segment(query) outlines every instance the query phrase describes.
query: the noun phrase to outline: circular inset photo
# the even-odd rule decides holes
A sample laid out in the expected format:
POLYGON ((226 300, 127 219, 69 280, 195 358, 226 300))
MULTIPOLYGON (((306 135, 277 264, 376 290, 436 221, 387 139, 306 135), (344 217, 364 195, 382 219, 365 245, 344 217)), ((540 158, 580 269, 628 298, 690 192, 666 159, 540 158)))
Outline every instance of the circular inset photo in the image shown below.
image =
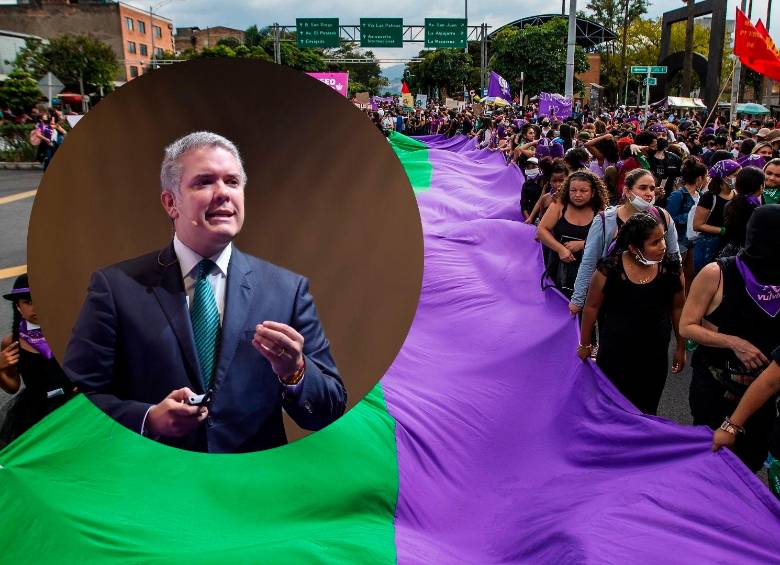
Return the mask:
POLYGON ((372 389, 400 351, 416 310, 422 281, 423 249, 420 217, 410 182, 386 139, 349 101, 318 80, 281 66, 252 60, 206 59, 161 68, 127 84, 92 109, 71 132, 53 160, 39 188, 31 216, 28 243, 29 286, 44 335, 69 380, 109 416, 132 431, 174 447, 204 452, 237 453, 273 448, 331 424, 372 389))

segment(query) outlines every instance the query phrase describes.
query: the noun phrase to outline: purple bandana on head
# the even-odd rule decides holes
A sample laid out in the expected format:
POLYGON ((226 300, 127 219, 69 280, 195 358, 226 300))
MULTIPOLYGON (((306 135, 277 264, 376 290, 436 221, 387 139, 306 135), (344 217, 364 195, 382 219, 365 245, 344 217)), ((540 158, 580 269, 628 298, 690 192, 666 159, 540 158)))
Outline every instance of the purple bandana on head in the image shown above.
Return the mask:
POLYGON ((535 157, 540 158, 550 156, 550 150, 549 146, 540 144, 536 146, 535 157))
POLYGON ((703 129, 702 134, 703 136, 710 135, 714 135, 715 133, 715 129, 711 127, 707 127, 703 129))
POLYGON ((33 329, 29 329, 25 320, 21 320, 19 327, 19 336, 23 339, 38 352, 47 359, 52 359, 53 354, 40 328, 33 329))
POLYGON ((564 148, 562 144, 558 143, 552 143, 549 148, 549 153, 552 158, 559 158, 563 157, 564 153, 564 148))
POLYGON ((758 282, 750 270, 740 257, 736 257, 736 261, 737 267, 745 282, 748 295, 753 299, 760 308, 766 312, 769 316, 774 317, 780 312, 780 286, 769 285, 765 285, 758 282))
POLYGON ((664 125, 660 124, 654 124, 654 125, 650 127, 649 131, 653 133, 658 134, 667 133, 667 129, 664 125))
POLYGON ((738 162, 731 159, 727 159, 718 162, 709 169, 708 174, 711 179, 722 179, 727 177, 740 169, 741 167, 738 162))
POLYGON ((764 170, 763 169, 766 163, 765 158, 761 156, 756 154, 752 154, 741 160, 740 164, 744 167, 750 166, 764 170))

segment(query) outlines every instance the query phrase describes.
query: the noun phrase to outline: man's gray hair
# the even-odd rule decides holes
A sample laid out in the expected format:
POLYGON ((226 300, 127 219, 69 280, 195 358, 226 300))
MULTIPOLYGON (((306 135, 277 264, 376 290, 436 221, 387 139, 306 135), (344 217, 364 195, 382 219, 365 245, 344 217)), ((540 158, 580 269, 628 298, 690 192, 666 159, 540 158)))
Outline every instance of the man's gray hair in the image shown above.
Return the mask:
POLYGON ((240 181, 242 186, 246 184, 247 178, 237 146, 226 138, 213 132, 203 131, 191 133, 176 140, 164 149, 164 158, 162 162, 160 176, 161 187, 163 192, 171 192, 179 195, 179 191, 183 169, 180 159, 182 155, 191 150, 207 147, 219 147, 231 153, 238 160, 240 171, 240 181))

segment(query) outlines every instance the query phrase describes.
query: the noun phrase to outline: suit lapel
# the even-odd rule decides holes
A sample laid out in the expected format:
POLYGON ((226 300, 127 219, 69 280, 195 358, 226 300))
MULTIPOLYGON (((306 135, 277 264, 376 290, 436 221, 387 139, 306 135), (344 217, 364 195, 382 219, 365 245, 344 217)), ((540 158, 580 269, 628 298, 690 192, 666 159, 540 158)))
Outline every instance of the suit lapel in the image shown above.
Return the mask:
POLYGON ((244 255, 234 245, 232 251, 228 270, 222 331, 222 338, 215 377, 215 381, 220 383, 233 359, 247 321, 253 301, 254 288, 250 282, 251 268, 244 255))
POLYGON ((175 334, 187 366, 187 373, 194 391, 203 392, 203 387, 194 342, 192 327, 187 306, 181 271, 172 243, 158 254, 158 266, 159 281, 157 285, 153 285, 152 289, 175 334))

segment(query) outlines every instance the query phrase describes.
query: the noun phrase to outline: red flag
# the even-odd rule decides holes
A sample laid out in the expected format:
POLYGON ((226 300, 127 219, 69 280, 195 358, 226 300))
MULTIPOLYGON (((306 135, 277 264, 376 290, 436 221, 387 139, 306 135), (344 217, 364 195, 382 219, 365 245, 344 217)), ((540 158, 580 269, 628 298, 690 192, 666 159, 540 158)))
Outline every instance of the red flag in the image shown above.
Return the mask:
POLYGON ((771 79, 780 81, 780 56, 768 44, 765 38, 750 21, 741 10, 737 9, 734 54, 739 57, 742 64, 771 79))
POLYGON ((756 22, 756 29, 759 34, 763 37, 766 44, 769 49, 774 52, 776 56, 780 57, 780 49, 778 49, 775 43, 769 35, 768 31, 760 19, 756 22))
POLYGON ((402 87, 401 92, 402 94, 409 93, 410 93, 408 86, 405 81, 402 81, 402 87))

